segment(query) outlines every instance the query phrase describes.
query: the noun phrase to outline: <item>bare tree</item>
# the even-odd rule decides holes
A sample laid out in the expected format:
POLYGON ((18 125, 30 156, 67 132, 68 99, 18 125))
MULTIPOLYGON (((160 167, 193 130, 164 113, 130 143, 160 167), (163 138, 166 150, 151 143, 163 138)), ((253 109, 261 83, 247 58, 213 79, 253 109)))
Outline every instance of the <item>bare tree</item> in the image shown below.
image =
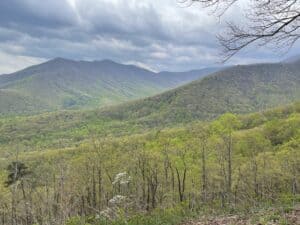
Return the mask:
MULTIPOLYGON (((218 39, 223 49, 224 62, 226 61, 242 49, 255 42, 260 46, 264 46, 270 44, 277 50, 289 50, 300 37, 300 0, 249 0, 249 7, 245 7, 245 16, 247 21, 246 24, 241 25, 234 22, 227 22, 227 26, 226 31, 222 34, 218 35, 218 39)), ((236 3, 246 1, 242 0, 182 0, 179 2, 190 4, 199 3, 206 8, 212 8, 214 13, 221 17, 226 11, 236 3)))

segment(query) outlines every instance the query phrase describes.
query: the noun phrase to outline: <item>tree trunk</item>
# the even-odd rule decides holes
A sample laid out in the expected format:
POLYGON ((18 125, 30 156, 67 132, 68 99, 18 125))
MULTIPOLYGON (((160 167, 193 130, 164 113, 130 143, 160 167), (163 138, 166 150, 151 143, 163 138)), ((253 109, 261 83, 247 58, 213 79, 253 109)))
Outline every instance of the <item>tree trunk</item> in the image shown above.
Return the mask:
POLYGON ((207 196, 207 182, 206 165, 206 153, 204 144, 203 143, 201 155, 202 163, 202 201, 205 202, 206 202, 207 196))

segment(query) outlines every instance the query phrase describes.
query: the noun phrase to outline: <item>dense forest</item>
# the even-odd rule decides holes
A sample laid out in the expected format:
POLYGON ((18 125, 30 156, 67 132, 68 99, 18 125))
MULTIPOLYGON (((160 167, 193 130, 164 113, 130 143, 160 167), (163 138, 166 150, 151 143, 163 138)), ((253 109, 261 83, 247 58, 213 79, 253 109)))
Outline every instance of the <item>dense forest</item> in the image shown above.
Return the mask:
MULTIPOLYGON (((195 121, 167 128, 141 132, 132 132, 125 135, 104 135, 90 130, 87 137, 73 145, 59 146, 52 143, 44 143, 43 148, 34 149, 32 143, 16 145, 12 142, 2 142, 0 177, 0 225, 35 224, 66 224, 70 225, 91 224, 176 224, 196 212, 219 210, 228 212, 243 211, 247 212, 251 209, 279 205, 287 209, 299 203, 300 199, 299 185, 300 181, 300 106, 298 102, 288 106, 246 115, 238 115, 227 113, 210 122, 195 121)), ((2 128, 8 122, 2 119, 2 128)))

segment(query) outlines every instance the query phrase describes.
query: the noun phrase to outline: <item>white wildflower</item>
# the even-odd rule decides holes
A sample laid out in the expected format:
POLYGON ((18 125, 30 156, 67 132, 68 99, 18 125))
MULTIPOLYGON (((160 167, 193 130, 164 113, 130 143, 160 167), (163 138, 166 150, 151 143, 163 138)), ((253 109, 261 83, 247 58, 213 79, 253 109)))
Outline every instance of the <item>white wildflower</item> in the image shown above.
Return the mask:
POLYGON ((122 173, 118 173, 115 177, 114 181, 111 183, 114 185, 119 184, 124 185, 129 183, 131 179, 130 175, 129 177, 127 173, 128 172, 124 172, 122 173))
POLYGON ((123 203, 126 199, 126 196, 118 195, 115 196, 111 199, 109 201, 110 204, 114 205, 123 203))

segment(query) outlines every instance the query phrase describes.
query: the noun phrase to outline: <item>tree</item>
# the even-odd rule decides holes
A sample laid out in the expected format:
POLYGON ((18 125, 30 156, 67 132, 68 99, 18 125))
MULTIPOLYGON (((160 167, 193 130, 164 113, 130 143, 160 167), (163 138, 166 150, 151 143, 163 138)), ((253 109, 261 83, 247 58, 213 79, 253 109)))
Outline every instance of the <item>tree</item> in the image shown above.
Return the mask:
MULTIPOLYGON (((224 59, 225 61, 247 46, 255 42, 256 42, 260 45, 274 44, 277 48, 284 49, 288 49, 293 46, 300 36, 300 0, 249 0, 250 2, 249 8, 245 9, 247 23, 242 25, 231 22, 227 22, 227 30, 223 35, 219 35, 218 39, 223 49, 224 59)), ((221 16, 233 5, 242 2, 242 0, 183 0, 180 2, 193 4, 194 3, 198 3, 207 8, 213 8, 214 12, 221 16)))
POLYGON ((8 165, 7 169, 8 173, 8 175, 7 179, 5 183, 8 186, 10 186, 18 181, 21 181, 25 176, 29 174, 29 172, 27 167, 23 162, 15 161, 17 162, 12 162, 12 163, 8 165))
POLYGON ((16 199, 16 195, 18 187, 18 184, 20 184, 22 192, 25 207, 26 211, 26 224, 29 224, 30 220, 29 216, 29 212, 27 204, 27 197, 25 191, 24 182, 24 178, 30 173, 28 170, 27 166, 22 162, 18 161, 13 162, 7 166, 8 175, 7 179, 5 183, 7 187, 12 186, 12 213, 11 217, 12 221, 12 224, 17 224, 16 205, 17 204, 16 199))
MULTIPOLYGON (((255 204, 261 200, 262 186, 263 181, 260 179, 260 175, 264 173, 263 166, 260 165, 258 158, 262 158, 264 155, 264 153, 270 151, 271 147, 271 142, 264 136, 263 132, 257 130, 243 133, 237 142, 235 146, 236 152, 239 152, 242 157, 246 157, 246 161, 242 163, 242 172, 241 170, 242 175, 241 179, 240 179, 244 186, 244 190, 239 193, 242 193, 252 200, 254 200, 253 203, 255 204)), ((241 199, 241 196, 238 198, 241 199)))
POLYGON ((201 181, 202 183, 201 188, 202 202, 206 202, 207 199, 208 185, 207 163, 208 153, 207 154, 208 148, 208 140, 211 134, 211 132, 208 126, 201 125, 192 131, 193 136, 197 138, 197 145, 199 145, 199 149, 197 148, 199 152, 200 157, 201 177, 201 181))
POLYGON ((222 115, 219 119, 214 122, 213 121, 212 128, 215 133, 219 135, 223 141, 224 145, 224 150, 226 151, 220 154, 225 154, 220 158, 223 158, 226 164, 226 170, 224 167, 224 177, 226 185, 227 198, 230 203, 231 198, 232 186, 232 175, 233 167, 232 169, 233 145, 233 133, 236 129, 240 127, 240 122, 238 118, 233 114, 229 113, 225 113, 227 114, 222 115))

